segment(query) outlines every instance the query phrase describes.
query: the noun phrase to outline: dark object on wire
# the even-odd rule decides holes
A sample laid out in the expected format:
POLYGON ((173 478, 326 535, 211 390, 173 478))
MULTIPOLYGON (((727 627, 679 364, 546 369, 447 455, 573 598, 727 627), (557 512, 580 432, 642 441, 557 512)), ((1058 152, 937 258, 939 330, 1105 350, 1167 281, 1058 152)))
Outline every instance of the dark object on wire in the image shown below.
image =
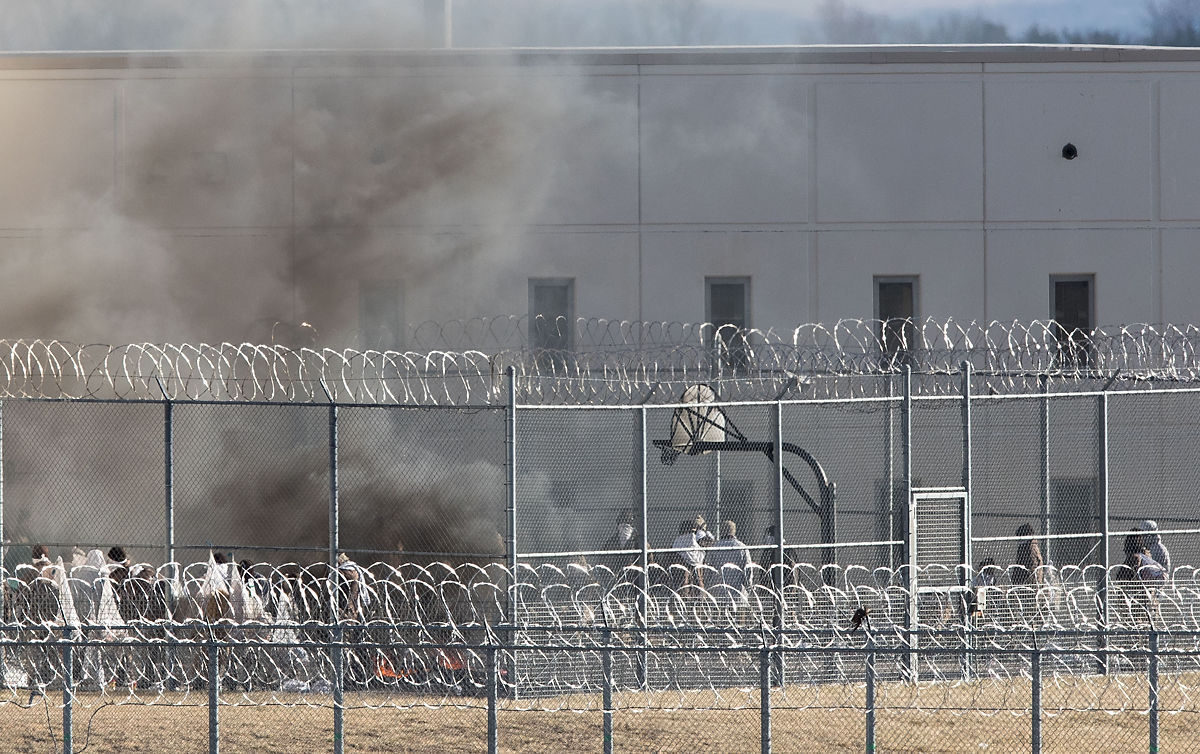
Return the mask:
POLYGON ((869 610, 865 607, 858 607, 850 619, 850 630, 853 631, 860 629, 865 625, 869 630, 870 626, 869 610))

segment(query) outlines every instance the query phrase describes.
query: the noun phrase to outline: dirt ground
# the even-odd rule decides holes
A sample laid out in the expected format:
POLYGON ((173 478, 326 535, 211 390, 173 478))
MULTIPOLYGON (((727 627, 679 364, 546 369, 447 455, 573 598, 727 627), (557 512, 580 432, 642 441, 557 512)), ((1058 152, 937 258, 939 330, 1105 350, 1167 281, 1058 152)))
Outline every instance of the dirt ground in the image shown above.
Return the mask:
MULTIPOLYGON (((1029 751, 1031 727, 1028 683, 1005 686, 964 684, 940 688, 880 687, 880 701, 894 707, 876 713, 876 750, 883 752, 1029 751)), ((715 692, 616 695, 613 722, 614 750, 626 752, 720 752, 759 751, 760 716, 756 689, 715 692)), ((344 717, 345 751, 366 754, 390 752, 478 752, 487 750, 486 700, 347 694, 344 717)), ((127 697, 80 694, 74 707, 73 748, 78 753, 207 752, 209 716, 206 692, 163 695, 132 704, 127 697)), ((1042 718, 1043 752, 1147 750, 1150 745, 1143 687, 1105 681, 1049 690, 1042 696, 1055 707, 1042 718), (1056 710, 1084 704, 1108 707, 1110 711, 1060 712, 1056 710), (1123 704, 1142 711, 1112 712, 1123 704)), ((283 694, 247 696, 229 693, 219 710, 220 751, 272 754, 303 754, 333 749, 333 709, 283 694)), ((781 752, 863 751, 866 731, 861 687, 780 690, 772 693, 772 749, 781 752)), ((575 696, 529 702, 503 701, 498 714, 500 750, 507 752, 602 752, 602 714, 597 697, 575 696)), ((5 696, 0 704, 0 752, 62 752, 61 692, 33 699, 5 696)), ((1168 751, 1190 745, 1200 728, 1200 706, 1193 710, 1180 698, 1161 717, 1161 750, 1168 751)))

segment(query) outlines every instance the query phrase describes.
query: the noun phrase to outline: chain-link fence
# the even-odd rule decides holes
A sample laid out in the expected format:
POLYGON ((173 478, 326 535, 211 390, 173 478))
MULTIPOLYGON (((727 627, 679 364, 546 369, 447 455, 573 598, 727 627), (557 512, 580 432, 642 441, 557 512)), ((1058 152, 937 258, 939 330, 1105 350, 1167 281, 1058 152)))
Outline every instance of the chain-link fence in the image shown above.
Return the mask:
MULTIPOLYGON (((1200 626, 1190 608, 1200 593, 1197 573, 1156 587, 1115 579, 1107 599, 1124 605, 1104 624, 1094 588, 1050 574, 1040 586, 999 584, 926 594, 919 622, 907 620, 907 573, 888 569, 787 567, 776 578, 753 565, 740 570, 742 589, 730 592, 730 572, 678 589, 653 572, 521 566, 361 566, 351 561, 305 567, 221 564, 214 560, 181 570, 112 564, 30 565, 4 575, 6 608, 0 630, 0 718, 12 748, 115 751, 152 747, 166 735, 178 751, 391 750, 693 750, 698 744, 723 749, 913 751, 991 747, 1040 750, 1185 749, 1197 707, 1191 691, 1200 672, 1200 626)), ((933 566, 920 570, 919 581, 939 581, 933 566)))
POLYGON ((597 329, 592 343, 569 358, 538 359, 536 353, 353 354, 263 347, 73 349, 46 343, 14 344, 0 374, 0 556, 5 572, 4 714, 44 717, 31 746, 74 729, 53 724, 94 702, 88 722, 131 702, 206 715, 232 748, 251 748, 267 714, 291 748, 339 748, 352 741, 350 719, 369 729, 390 715, 433 707, 455 717, 466 751, 484 748, 503 730, 513 749, 577 735, 552 714, 569 709, 579 730, 603 729, 599 743, 651 739, 659 749, 750 748, 770 733, 779 748, 804 748, 781 721, 792 720, 821 748, 869 746, 871 731, 904 743, 960 727, 962 710, 979 717, 971 742, 1032 741, 1072 749, 1092 710, 1146 724, 1151 738, 1197 709, 1190 695, 1200 518, 1192 501, 1200 397, 1192 330, 1123 329, 1080 344, 1047 326, 1012 329, 918 325, 914 344, 871 341, 871 322, 792 333, 744 333, 748 357, 731 369, 712 330, 597 329), (826 740, 804 720, 814 711, 853 713, 856 742, 826 740), (342 561, 369 564, 375 617, 342 580, 342 561), (232 593, 257 571, 261 616, 232 593), (314 709, 334 713, 302 740, 288 738, 314 709), (677 716, 686 712, 714 731, 680 736, 677 716), (518 719, 546 721, 540 739, 522 741, 518 719), (847 623, 860 608, 868 626, 850 640, 847 623), (141 571, 126 592, 106 575, 141 571), (1154 705, 1178 692, 1167 723, 1154 705), (54 710, 46 690, 67 691, 54 710), (271 601, 286 593, 292 613, 271 601))
MULTIPOLYGON (((757 564, 786 563, 873 567, 995 565, 1014 583, 1042 566, 1058 566, 1064 578, 1087 579, 1148 554, 1165 572, 1198 562, 1200 525, 1191 494, 1197 486, 1194 434, 1200 423, 1200 389, 1004 395, 977 392, 978 381, 967 367, 957 396, 915 394, 912 380, 900 375, 894 397, 690 403, 617 406, 512 404, 493 407, 7 399, 0 408, 3 477, 0 481, 0 548, 7 568, 30 561, 35 544, 71 562, 76 552, 120 546, 135 562, 193 563, 212 551, 255 562, 330 561, 342 552, 363 561, 589 564, 687 569, 703 560, 705 547, 721 536, 746 547, 757 564), (679 435, 679 422, 689 416, 720 423, 719 432, 706 437, 679 435)), ((961 569, 929 587, 965 586, 961 569)))

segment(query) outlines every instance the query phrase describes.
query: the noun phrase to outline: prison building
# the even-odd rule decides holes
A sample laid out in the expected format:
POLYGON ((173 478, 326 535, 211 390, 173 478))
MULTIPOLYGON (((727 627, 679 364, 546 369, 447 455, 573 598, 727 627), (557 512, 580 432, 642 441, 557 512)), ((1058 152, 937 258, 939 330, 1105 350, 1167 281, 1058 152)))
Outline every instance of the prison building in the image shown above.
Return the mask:
MULTIPOLYGON (((51 337, 84 342, 279 342, 404 350, 419 324, 504 314, 639 321, 711 321, 765 329, 850 318, 1027 321, 1053 318, 1069 328, 1141 322, 1193 322, 1200 318, 1195 289, 1200 280, 1200 153, 1194 138, 1200 118, 1200 51, 1185 49, 1012 46, 830 48, 227 53, 81 53, 0 55, 0 254, 5 266, 0 311, 9 337, 51 337), (57 306, 33 306, 51 291, 57 306)), ((572 348, 572 333, 530 324, 527 336, 546 348, 572 348)))

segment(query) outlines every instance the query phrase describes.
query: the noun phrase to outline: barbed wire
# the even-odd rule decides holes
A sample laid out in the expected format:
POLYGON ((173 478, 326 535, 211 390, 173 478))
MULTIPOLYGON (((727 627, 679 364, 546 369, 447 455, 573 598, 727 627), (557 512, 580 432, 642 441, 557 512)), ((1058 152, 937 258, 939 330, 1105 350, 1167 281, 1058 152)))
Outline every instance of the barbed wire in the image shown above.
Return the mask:
MULTIPOLYGON (((78 642, 78 688, 143 700, 205 687, 207 647, 220 647, 221 676, 234 688, 268 693, 268 703, 320 704, 341 672, 352 686, 380 692, 450 696, 483 692, 500 656, 501 682, 533 708, 571 706, 562 698, 601 689, 600 654, 616 650, 610 684, 675 696, 675 704, 694 708, 693 692, 708 690, 729 703, 757 680, 760 649, 777 651, 793 686, 836 686, 863 682, 866 644, 879 653, 879 681, 961 681, 965 675, 1003 684, 1029 674, 1029 652, 1047 651, 1043 673, 1066 694, 1103 664, 1119 686, 1121 673, 1144 672, 1150 631, 1158 632, 1163 676, 1200 672, 1200 576, 1193 567, 1178 568, 1168 581, 1136 581, 1099 567, 1039 569, 1033 586, 998 569, 972 574, 962 567, 880 568, 798 565, 765 572, 755 565, 679 580, 673 569, 549 564, 389 564, 289 565, 206 563, 154 567, 103 562, 97 550, 78 566, 41 562, 6 573, 0 644, 4 688, 42 690, 67 682, 59 644, 78 642), (965 576, 977 587, 926 588, 965 576), (332 659, 334 646, 346 648, 344 672, 332 659), (911 665, 919 649, 920 671, 911 665)), ((1193 703, 1183 694, 1180 710, 1193 703)))
POLYGON ((49 340, 0 340, 0 398, 245 401, 453 406, 504 405, 508 398, 507 371, 514 369, 518 400, 527 403, 599 404, 676 401, 684 388, 698 382, 710 383, 725 400, 769 400, 781 395, 826 398, 895 396, 904 366, 912 368, 914 395, 948 395, 959 391, 962 363, 968 363, 985 391, 1003 394, 1090 390, 1114 383, 1142 386, 1200 382, 1200 329, 1192 325, 1131 325, 1070 332, 1054 321, 996 322, 842 320, 832 325, 805 324, 786 332, 685 323, 646 323, 589 319, 547 321, 522 317, 500 317, 415 325, 408 332, 409 351, 383 351, 254 344, 78 344, 49 340), (530 333, 570 347, 556 350, 538 348, 530 333))

